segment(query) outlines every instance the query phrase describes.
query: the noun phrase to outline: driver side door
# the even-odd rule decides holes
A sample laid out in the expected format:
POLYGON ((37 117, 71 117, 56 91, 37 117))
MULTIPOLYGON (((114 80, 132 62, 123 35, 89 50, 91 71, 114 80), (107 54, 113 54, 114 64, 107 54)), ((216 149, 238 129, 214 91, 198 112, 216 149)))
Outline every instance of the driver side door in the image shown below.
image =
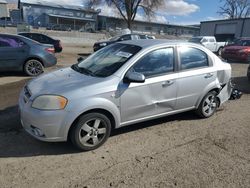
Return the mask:
POLYGON ((150 52, 145 55, 134 64, 128 71, 134 71, 143 74, 146 78, 144 83, 136 83, 124 84, 123 87, 125 88, 123 93, 121 96, 121 116, 122 124, 126 124, 131 122, 135 122, 164 114, 174 110, 175 109, 176 101, 177 88, 176 81, 178 74, 174 72, 174 48, 170 47, 166 48, 161 48, 150 52))

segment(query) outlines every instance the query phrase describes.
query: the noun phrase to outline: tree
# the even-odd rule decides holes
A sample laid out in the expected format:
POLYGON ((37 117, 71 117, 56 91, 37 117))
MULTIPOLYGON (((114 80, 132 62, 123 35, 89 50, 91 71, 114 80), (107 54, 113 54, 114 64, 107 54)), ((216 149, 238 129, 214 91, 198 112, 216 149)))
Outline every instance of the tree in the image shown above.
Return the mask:
POLYGON ((132 26, 132 22, 134 21, 139 8, 146 16, 150 16, 154 15, 154 9, 163 4, 165 2, 162 0, 92 0, 93 4, 102 4, 103 2, 107 3, 108 6, 112 6, 116 7, 120 14, 127 24, 127 26, 130 30, 132 26))
POLYGON ((250 0, 219 0, 224 3, 222 7, 220 7, 220 11, 218 12, 220 15, 224 15, 228 17, 229 19, 240 18, 244 18, 249 16, 250 14, 250 0))

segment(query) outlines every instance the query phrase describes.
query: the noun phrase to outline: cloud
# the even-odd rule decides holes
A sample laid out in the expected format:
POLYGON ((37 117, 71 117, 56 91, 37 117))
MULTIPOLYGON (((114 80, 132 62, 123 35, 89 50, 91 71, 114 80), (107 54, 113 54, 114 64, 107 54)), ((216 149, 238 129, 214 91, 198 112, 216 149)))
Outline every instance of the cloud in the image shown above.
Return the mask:
POLYGON ((186 16, 192 13, 196 12, 200 10, 200 7, 195 4, 186 2, 187 1, 181 0, 165 0, 165 1, 161 7, 157 10, 155 11, 159 11, 162 14, 168 15, 181 16, 186 16))

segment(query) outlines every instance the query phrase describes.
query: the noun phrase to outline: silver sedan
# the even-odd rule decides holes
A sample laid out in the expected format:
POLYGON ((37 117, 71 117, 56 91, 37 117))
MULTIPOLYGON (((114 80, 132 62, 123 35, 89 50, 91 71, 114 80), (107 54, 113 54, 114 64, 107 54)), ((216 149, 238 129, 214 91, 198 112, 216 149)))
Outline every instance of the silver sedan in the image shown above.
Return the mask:
POLYGON ((70 67, 40 76, 32 80, 25 86, 20 95, 19 104, 22 125, 27 132, 39 140, 53 142, 72 140, 73 144, 82 150, 92 150, 102 145, 108 138, 112 130, 124 126, 186 111, 195 110, 200 117, 207 118, 213 115, 221 104, 228 100, 232 90, 230 82, 231 78, 231 65, 224 62, 206 48, 196 44, 180 42, 170 42, 163 40, 138 40, 118 43, 108 46, 93 54, 86 59, 70 67))

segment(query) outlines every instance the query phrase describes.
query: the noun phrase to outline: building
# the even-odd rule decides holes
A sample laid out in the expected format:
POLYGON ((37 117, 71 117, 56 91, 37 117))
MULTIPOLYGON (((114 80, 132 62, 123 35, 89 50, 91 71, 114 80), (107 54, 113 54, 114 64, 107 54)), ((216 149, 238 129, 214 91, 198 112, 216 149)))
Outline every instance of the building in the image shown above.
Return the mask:
MULTIPOLYGON (((19 7, 20 11, 15 10, 11 11, 11 15, 12 19, 16 22, 20 22, 20 16, 23 21, 29 25, 36 27, 47 27, 48 29, 59 30, 75 30, 84 31, 105 30, 107 31, 128 28, 124 20, 119 18, 100 15, 101 10, 90 9, 80 5, 76 6, 63 4, 59 4, 52 1, 49 3, 45 0, 19 0, 19 7)), ((132 27, 133 32, 155 34, 163 34, 179 36, 192 36, 199 35, 199 27, 193 26, 186 26, 167 24, 150 22, 140 21, 134 21, 133 28, 132 27)))
MULTIPOLYGON (((139 21, 135 20, 133 23, 132 28, 133 32, 143 33, 148 34, 160 34, 165 35, 186 36, 195 36, 199 35, 200 31, 200 28, 196 26, 186 26, 170 24, 159 23, 153 22, 139 21)), ((109 31, 110 30, 125 29, 127 26, 125 21, 119 18, 103 16, 102 15, 98 15, 98 25, 97 29, 100 30, 105 30, 109 31)))
POLYGON ((206 36, 204 35, 211 36, 215 36, 218 41, 222 41, 233 40, 234 38, 245 37, 250 37, 250 18, 242 18, 238 19, 233 19, 221 20, 207 21, 201 22, 200 35, 206 36))
POLYGON ((0 18, 4 17, 8 17, 7 4, 8 3, 4 0, 0 0, 0 18))
POLYGON ((97 19, 97 15, 99 12, 92 9, 86 9, 86 7, 80 6, 67 5, 63 5, 57 4, 52 1, 48 5, 48 2, 40 0, 32 0, 34 1, 26 0, 19 0, 19 7, 21 11, 21 15, 24 22, 25 22, 32 26, 44 27, 61 30, 65 29, 84 30, 95 30, 96 23, 97 19))

